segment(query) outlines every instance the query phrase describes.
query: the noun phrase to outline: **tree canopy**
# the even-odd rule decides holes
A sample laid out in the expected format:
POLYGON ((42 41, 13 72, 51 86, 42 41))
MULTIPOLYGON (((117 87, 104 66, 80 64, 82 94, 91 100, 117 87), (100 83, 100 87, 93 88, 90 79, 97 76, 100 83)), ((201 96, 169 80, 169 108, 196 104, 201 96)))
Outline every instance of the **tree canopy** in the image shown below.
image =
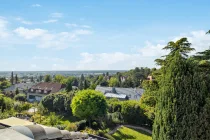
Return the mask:
POLYGON ((107 109, 107 105, 105 97, 102 93, 94 90, 81 90, 83 91, 79 91, 73 99, 71 105, 73 115, 74 115, 82 119, 86 119, 90 121, 90 120, 95 119, 99 119, 97 118, 105 116, 107 109))

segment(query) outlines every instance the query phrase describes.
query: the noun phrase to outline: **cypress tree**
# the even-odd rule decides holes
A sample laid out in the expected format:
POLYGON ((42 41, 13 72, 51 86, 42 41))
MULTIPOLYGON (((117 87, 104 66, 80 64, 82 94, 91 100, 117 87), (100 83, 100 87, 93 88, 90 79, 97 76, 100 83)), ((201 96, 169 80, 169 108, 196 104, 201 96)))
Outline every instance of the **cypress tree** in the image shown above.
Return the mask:
POLYGON ((209 81, 209 77, 205 73, 201 73, 198 69, 198 65, 191 61, 185 58, 177 51, 177 52, 170 56, 167 56, 167 63, 161 68, 162 74, 160 82, 159 80, 160 85, 159 94, 157 99, 156 110, 155 118, 153 126, 153 140, 205 140, 210 138, 210 127, 209 123, 210 113, 210 99, 209 92, 210 88, 208 86, 209 81))
POLYGON ((18 82, 18 78, 16 73, 15 80, 16 85, 18 82))
POLYGON ((11 73, 11 77, 10 81, 13 86, 14 83, 14 79, 13 72, 11 73))

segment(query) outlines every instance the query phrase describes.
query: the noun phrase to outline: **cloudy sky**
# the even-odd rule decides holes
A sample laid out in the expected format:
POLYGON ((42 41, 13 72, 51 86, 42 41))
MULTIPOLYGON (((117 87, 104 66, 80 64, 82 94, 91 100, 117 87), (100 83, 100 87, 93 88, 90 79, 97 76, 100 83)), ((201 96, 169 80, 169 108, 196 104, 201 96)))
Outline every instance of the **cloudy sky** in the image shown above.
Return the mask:
POLYGON ((205 33, 210 27, 210 0, 170 0, 172 1, 164 0, 159 1, 155 0, 102 0, 98 1, 94 0, 78 0, 80 1, 70 0, 55 1, 49 0, 1 0, 0 9, 0 71, 6 71, 17 70, 17 71, 38 70, 125 70, 137 67, 155 67, 154 59, 158 58, 166 53, 160 49, 169 41, 178 39, 182 37, 187 37, 197 51, 201 51, 209 48, 210 44, 210 35, 205 35, 205 33))

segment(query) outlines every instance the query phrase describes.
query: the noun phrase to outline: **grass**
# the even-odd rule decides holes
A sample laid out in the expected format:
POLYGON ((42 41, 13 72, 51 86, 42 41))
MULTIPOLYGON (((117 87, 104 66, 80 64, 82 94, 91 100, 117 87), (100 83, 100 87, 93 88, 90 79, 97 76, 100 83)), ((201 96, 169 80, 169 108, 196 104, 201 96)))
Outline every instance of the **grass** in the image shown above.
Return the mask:
POLYGON ((135 140, 152 140, 151 134, 148 134, 148 133, 141 130, 137 130, 128 128, 127 127, 123 127, 121 128, 115 132, 112 136, 117 140, 130 140, 128 139, 132 140, 130 139, 135 140))
POLYGON ((71 115, 64 115, 61 121, 62 125, 63 124, 67 123, 70 122, 68 123, 77 122, 81 120, 76 117, 71 115))

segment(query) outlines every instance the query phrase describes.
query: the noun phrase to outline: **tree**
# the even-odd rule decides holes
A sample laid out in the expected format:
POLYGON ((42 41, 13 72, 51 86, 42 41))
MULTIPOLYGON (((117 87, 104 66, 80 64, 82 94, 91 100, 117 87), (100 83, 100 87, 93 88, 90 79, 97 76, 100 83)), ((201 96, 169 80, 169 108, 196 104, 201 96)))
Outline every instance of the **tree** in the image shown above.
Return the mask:
POLYGON ((81 75, 81 79, 79 80, 84 81, 85 79, 85 78, 83 74, 81 75))
POLYGON ((65 88, 67 92, 70 92, 72 89, 72 85, 73 81, 69 79, 68 79, 66 83, 66 88, 65 88))
POLYGON ((32 75, 31 80, 31 82, 34 82, 34 79, 32 75))
POLYGON ((59 94, 55 94, 54 96, 53 105, 54 111, 56 111, 61 112, 65 110, 65 108, 64 104, 66 96, 64 94, 60 93, 59 94))
POLYGON ((43 78, 43 76, 41 74, 39 77, 39 81, 42 82, 43 78))
POLYGON ((89 84, 87 80, 84 80, 84 89, 88 89, 89 85, 89 84))
POLYGON ((74 116, 76 116, 82 119, 85 119, 89 121, 89 126, 91 126, 91 123, 90 123, 92 119, 97 119, 100 117, 101 117, 105 116, 107 109, 107 105, 105 97, 102 93, 94 90, 82 90, 84 91, 79 91, 73 99, 71 105, 72 111, 74 116))
POLYGON ((198 69, 198 64, 190 59, 186 59, 187 53, 191 50, 190 45, 185 38, 179 40, 175 43, 169 41, 169 47, 171 51, 166 57, 167 62, 164 67, 161 67, 161 77, 159 83, 159 87, 157 98, 155 113, 155 118, 153 126, 153 140, 192 140, 207 140, 210 136, 209 132, 210 130, 210 122, 208 118, 210 117, 210 112, 207 111, 210 107, 207 99, 210 97, 209 92, 210 88, 209 85, 210 77, 204 73, 201 73, 198 69), (175 46, 174 48, 171 46, 175 46))
POLYGON ((18 77, 16 73, 15 80, 16 85, 18 82, 18 77))
POLYGON ((7 80, 6 79, 2 81, 0 81, 0 90, 3 90, 9 87, 10 87, 11 83, 7 80))
POLYGON ((51 75, 45 75, 44 80, 44 82, 52 82, 52 78, 51 75))
POLYGON ((14 99, 20 101, 25 102, 26 100, 26 95, 24 94, 19 94, 15 95, 14 99))
POLYGON ((15 93, 17 96, 19 94, 19 90, 20 89, 16 88, 15 93))
POLYGON ((58 74, 59 75, 55 75, 54 80, 54 82, 62 83, 63 85, 63 80, 66 78, 62 75, 58 74))
POLYGON ((167 50, 171 50, 170 51, 169 55, 175 55, 176 53, 177 52, 182 55, 185 56, 187 56, 187 52, 188 53, 196 49, 192 48, 191 47, 191 43, 188 42, 187 38, 182 38, 177 41, 175 42, 172 41, 167 44, 168 45, 163 48, 163 49, 167 50))
POLYGON ((53 109, 53 101, 55 98, 54 94, 50 94, 46 96, 40 101, 40 105, 41 103, 44 107, 45 108, 49 110, 47 111, 53 111, 54 107, 53 109))
POLYGON ((13 86, 14 83, 14 79, 13 72, 11 73, 11 77, 10 81, 13 86))
POLYGON ((113 77, 108 81, 110 82, 108 82, 110 87, 115 87, 119 86, 119 80, 118 82, 117 78, 113 77))

